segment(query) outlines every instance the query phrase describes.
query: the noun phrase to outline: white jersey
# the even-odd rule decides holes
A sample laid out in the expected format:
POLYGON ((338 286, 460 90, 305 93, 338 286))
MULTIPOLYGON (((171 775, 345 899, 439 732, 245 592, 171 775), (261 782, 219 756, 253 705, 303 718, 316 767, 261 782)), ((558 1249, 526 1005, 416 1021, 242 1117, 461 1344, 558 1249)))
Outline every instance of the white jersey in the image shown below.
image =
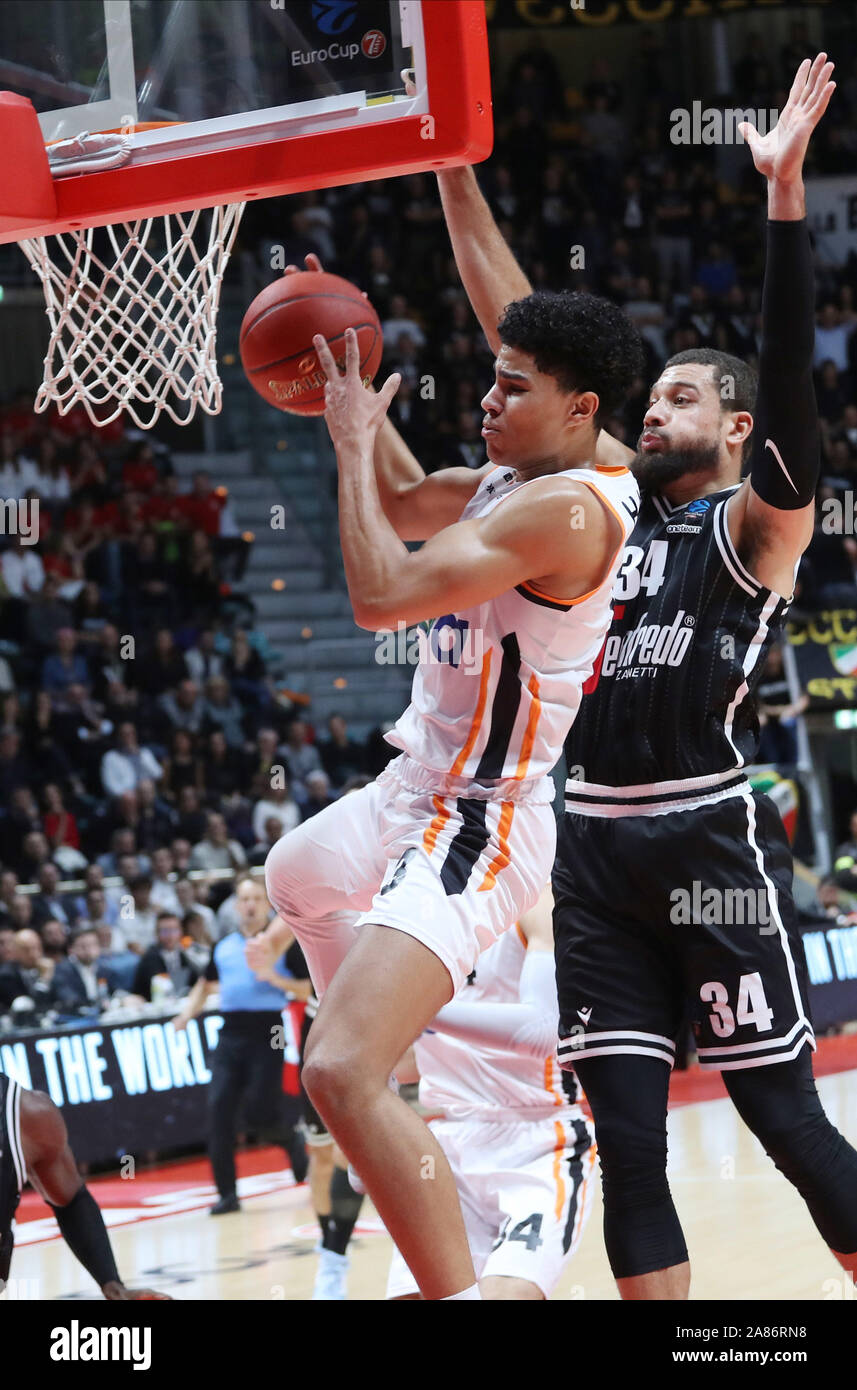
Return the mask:
MULTIPOLYGON (((640 493, 632 473, 623 466, 568 469, 557 475, 583 483, 597 493, 623 528, 608 574, 596 589, 575 599, 551 597, 525 582, 486 602, 437 618, 420 630, 420 660, 413 681, 411 704, 385 738, 424 766, 481 783, 544 776, 555 766, 580 704, 583 684, 591 673, 611 618, 610 594, 624 546, 637 514, 640 493)), ((521 481, 513 468, 496 468, 482 479, 459 519, 483 517, 534 479, 521 481)), ((570 546, 574 543, 574 528, 569 526, 570 546)))
MULTIPOLYGON (((415 1043, 415 1057, 420 1076, 420 1103, 431 1110, 442 1112, 448 1119, 498 1119, 512 1111, 518 1119, 538 1119, 548 1116, 562 1120, 579 1097, 575 1073, 560 1071, 554 1051, 540 1059, 477 1045, 437 1033, 422 1034, 415 1043)), ((479 955, 473 982, 462 989, 458 997, 466 1002, 519 1003, 519 984, 527 948, 517 925, 479 955)))

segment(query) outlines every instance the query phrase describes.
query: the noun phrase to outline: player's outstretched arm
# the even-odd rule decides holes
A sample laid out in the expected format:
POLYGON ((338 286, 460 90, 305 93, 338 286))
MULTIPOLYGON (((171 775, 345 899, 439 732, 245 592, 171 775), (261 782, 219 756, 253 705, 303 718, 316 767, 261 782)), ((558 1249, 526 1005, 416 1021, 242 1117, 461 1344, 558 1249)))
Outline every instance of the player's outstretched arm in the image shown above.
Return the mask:
POLYGON ((102 1290, 106 1299, 114 1301, 169 1299, 168 1295, 147 1289, 130 1290, 121 1281, 101 1212, 81 1177, 68 1142, 66 1127, 58 1109, 48 1096, 39 1092, 21 1091, 21 1132, 23 1152, 30 1181, 52 1208, 62 1235, 72 1252, 102 1290))
POLYGON ((820 442, 812 370, 814 335, 814 281, 803 184, 803 163, 811 134, 826 109, 836 84, 829 80, 834 68, 823 53, 801 64, 776 127, 764 137, 746 122, 739 127, 750 147, 756 167, 768 180, 767 258, 762 300, 762 338, 749 479, 729 502, 729 528, 739 556, 759 582, 785 597, 791 596, 796 563, 811 539, 814 521, 814 501, 820 465, 820 442))

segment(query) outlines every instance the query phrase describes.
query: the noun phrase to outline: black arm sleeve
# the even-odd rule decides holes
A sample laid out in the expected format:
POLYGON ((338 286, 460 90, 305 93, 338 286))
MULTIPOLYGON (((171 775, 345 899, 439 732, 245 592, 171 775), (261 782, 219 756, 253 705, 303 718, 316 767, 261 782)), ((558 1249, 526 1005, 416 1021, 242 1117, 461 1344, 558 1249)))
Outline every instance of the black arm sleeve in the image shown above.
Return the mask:
POLYGON ((751 450, 750 473, 752 488, 765 503, 782 510, 797 510, 812 502, 817 485, 820 465, 820 443, 812 367, 815 329, 814 308, 814 279, 809 234, 805 218, 798 221, 769 221, 767 225, 767 259, 762 298, 762 336, 757 397, 751 450))
POLYGON ((52 1206, 61 1234, 74 1255, 102 1289, 109 1282, 121 1282, 107 1232, 101 1212, 92 1195, 84 1184, 69 1204, 62 1207, 52 1206))

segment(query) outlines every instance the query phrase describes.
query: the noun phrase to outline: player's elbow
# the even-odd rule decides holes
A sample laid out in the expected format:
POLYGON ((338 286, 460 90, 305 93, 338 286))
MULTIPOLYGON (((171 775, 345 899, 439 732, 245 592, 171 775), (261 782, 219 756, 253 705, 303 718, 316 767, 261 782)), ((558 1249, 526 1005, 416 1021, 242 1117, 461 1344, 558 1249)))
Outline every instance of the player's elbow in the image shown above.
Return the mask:
POLYGON ((387 626, 387 610, 383 602, 366 599, 352 599, 354 621, 357 627, 370 632, 378 632, 387 626))

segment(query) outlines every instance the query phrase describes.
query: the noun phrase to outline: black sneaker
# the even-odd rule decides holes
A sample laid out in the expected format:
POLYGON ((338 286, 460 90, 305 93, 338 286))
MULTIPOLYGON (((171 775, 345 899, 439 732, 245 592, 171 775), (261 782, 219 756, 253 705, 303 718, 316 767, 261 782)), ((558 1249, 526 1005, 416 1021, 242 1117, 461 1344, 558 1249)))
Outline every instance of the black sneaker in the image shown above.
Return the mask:
POLYGON ((219 1201, 210 1208, 209 1214, 214 1216, 236 1212, 240 1210, 240 1204, 236 1194, 233 1193, 225 1197, 221 1197, 219 1201))

